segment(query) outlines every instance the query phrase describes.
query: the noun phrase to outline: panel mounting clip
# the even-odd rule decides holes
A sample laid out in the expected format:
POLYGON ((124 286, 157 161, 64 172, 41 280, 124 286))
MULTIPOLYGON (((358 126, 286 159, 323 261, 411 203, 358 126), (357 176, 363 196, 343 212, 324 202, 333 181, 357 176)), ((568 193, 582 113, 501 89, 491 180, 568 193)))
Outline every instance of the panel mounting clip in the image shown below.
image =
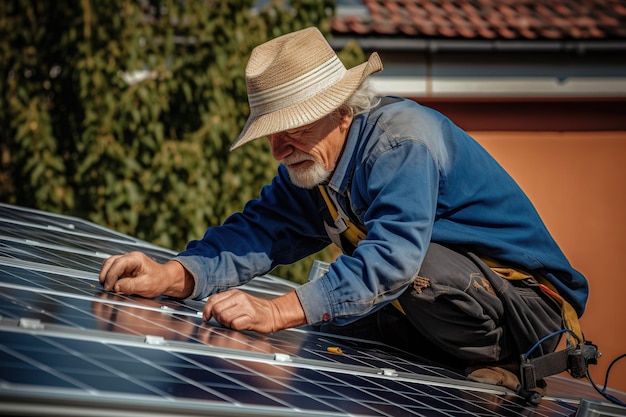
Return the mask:
POLYGON ((282 353, 275 353, 274 355, 274 359, 275 361, 284 362, 292 362, 290 355, 282 353))
POLYGON ((44 324, 39 319, 27 318, 20 318, 18 324, 18 326, 25 329, 34 330, 43 330, 44 328, 44 324))
POLYGON ((378 373, 385 376, 388 376, 397 377, 398 375, 397 371, 391 368, 381 368, 381 371, 378 373))
POLYGON ((165 345, 166 343, 165 339, 161 336, 147 335, 146 336, 144 340, 145 343, 151 345, 165 345))

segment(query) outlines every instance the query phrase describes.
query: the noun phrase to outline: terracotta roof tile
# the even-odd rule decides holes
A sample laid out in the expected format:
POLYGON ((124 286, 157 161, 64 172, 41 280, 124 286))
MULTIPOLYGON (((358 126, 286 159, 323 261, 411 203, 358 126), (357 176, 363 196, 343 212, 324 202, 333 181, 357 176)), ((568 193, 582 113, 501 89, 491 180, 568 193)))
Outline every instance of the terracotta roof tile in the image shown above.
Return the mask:
POLYGON ((423 0, 362 0, 368 12, 368 17, 340 15, 335 17, 332 24, 333 33, 340 34, 372 35, 429 38, 490 39, 626 39, 626 0, 423 0))

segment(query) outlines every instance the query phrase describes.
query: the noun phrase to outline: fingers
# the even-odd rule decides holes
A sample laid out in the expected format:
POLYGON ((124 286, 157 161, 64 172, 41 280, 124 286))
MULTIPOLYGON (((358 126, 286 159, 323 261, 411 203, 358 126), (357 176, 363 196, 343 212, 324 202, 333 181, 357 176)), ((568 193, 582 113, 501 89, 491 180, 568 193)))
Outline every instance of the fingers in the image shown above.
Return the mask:
POLYGON ((150 258, 142 252, 136 251, 123 255, 115 255, 104 261, 99 277, 99 282, 103 285, 104 291, 112 291, 129 295, 133 294, 151 298, 163 295, 179 298, 186 298, 193 293, 195 283, 193 277, 179 262, 172 260, 162 264, 150 258))
POLYGON ((108 272, 110 270, 111 266, 115 261, 115 260, 121 256, 122 255, 115 255, 108 258, 104 261, 99 274, 99 282, 105 287, 105 283, 108 272))
POLYGON ((128 278, 121 278, 117 280, 113 287, 113 291, 117 293, 129 295, 135 294, 140 295, 147 297, 154 297, 160 294, 154 294, 149 293, 144 289, 145 285, 142 285, 142 278, 132 277, 133 278, 128 278))
POLYGON ((221 324, 236 330, 252 330, 264 333, 269 333, 274 331, 273 321, 273 313, 269 304, 268 300, 258 299, 238 290, 232 290, 212 295, 207 301, 203 310, 203 320, 208 321, 213 317, 221 324))
POLYGON ((117 281, 124 274, 125 266, 124 268, 125 263, 117 261, 127 255, 114 255, 105 260, 99 274, 99 281, 103 286, 106 291, 111 291, 114 285, 117 281))
POLYGON ((129 295, 134 294, 140 295, 146 297, 154 297, 160 295, 159 289, 156 284, 159 280, 154 278, 154 267, 150 264, 154 263, 145 254, 138 252, 133 252, 123 255, 116 255, 109 258, 104 262, 99 276, 99 280, 105 291, 112 291, 129 295))
POLYGON ((237 314, 233 311, 228 312, 229 309, 236 308, 237 304, 236 297, 237 290, 232 290, 212 295, 208 299, 203 310, 203 320, 207 321, 214 317, 217 321, 226 326, 230 327, 231 322, 237 314))

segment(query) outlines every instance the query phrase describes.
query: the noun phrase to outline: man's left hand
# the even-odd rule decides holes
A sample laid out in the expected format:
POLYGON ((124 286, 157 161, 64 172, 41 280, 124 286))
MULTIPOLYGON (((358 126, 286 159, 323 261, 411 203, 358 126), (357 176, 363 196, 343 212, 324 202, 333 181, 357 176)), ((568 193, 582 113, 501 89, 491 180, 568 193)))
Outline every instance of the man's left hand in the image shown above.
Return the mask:
POLYGON ((236 330, 251 330, 263 333, 273 333, 279 330, 306 324, 305 313, 295 292, 291 292, 271 300, 263 299, 252 296, 240 290, 234 289, 210 296, 207 301, 203 310, 203 320, 208 321, 212 316, 221 324, 236 330))

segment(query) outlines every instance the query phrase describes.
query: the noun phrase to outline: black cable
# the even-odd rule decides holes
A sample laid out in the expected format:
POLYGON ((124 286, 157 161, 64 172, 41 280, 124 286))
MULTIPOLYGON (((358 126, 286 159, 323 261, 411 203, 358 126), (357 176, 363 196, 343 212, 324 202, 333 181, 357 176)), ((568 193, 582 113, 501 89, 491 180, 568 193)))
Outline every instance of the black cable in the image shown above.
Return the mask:
POLYGON ((613 365, 619 360, 626 357, 626 354, 622 354, 612 361, 606 371, 604 387, 600 390, 591 377, 591 376, 587 367, 586 372, 586 376, 589 381, 594 389, 601 395, 608 400, 613 403, 621 406, 626 407, 626 403, 623 402, 617 398, 610 394, 606 392, 608 381, 609 373, 613 365))
POLYGON ((623 355, 620 355, 611 362, 608 367, 605 376, 604 384, 604 388, 605 390, 608 385, 608 380, 611 369, 616 362, 626 357, 626 354, 621 354, 623 355))

